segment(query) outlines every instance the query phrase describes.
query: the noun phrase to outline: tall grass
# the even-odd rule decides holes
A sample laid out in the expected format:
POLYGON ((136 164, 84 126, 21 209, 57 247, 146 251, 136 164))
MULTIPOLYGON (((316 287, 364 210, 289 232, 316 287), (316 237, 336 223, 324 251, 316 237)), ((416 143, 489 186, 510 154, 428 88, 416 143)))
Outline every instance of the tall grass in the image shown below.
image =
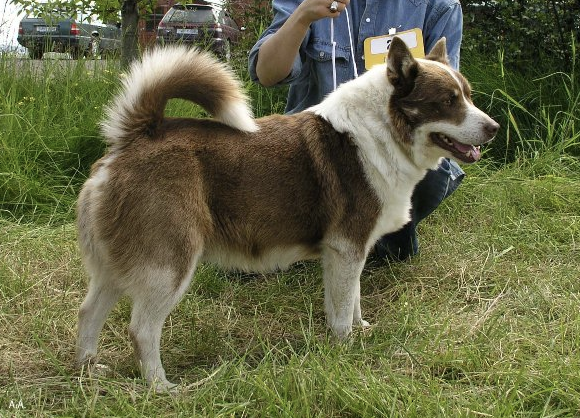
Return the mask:
POLYGON ((567 73, 553 69, 549 63, 543 63, 537 67, 527 69, 525 73, 511 71, 504 64, 503 52, 499 52, 497 61, 490 61, 479 56, 466 54, 463 70, 476 88, 476 99, 480 99, 489 112, 501 122, 503 128, 495 141, 488 151, 488 155, 501 165, 517 161, 531 163, 540 157, 539 169, 544 165, 546 157, 557 160, 562 157, 573 156, 580 157, 580 76, 577 65, 578 59, 574 43, 571 52, 572 60, 571 71, 567 73))
MULTIPOLYGON (((60 223, 70 221, 73 216, 72 208, 79 185, 84 181, 90 165, 105 151, 97 125, 103 113, 103 108, 117 89, 120 70, 115 62, 97 61, 45 61, 41 67, 26 60, 15 60, 5 56, 0 61, 0 181, 0 214, 6 219, 60 223)), ((501 55, 495 61, 465 54, 462 66, 463 71, 473 83, 476 103, 484 108, 502 124, 502 130, 492 145, 487 148, 487 158, 499 165, 517 162, 531 164, 536 161, 535 168, 539 174, 548 174, 553 165, 547 159, 555 161, 580 156, 580 87, 577 66, 573 65, 571 74, 551 70, 541 75, 536 68, 523 75, 505 69, 501 55)), ((246 71, 246 58, 243 47, 236 55, 232 65, 243 81, 251 98, 257 116, 283 112, 286 89, 264 89, 252 83, 246 71)), ((171 102, 167 114, 176 115, 206 116, 199 108, 183 102, 171 102)), ((576 63, 575 48, 572 53, 576 63)))
MULTIPOLYGON (((553 70, 532 78, 511 72, 497 62, 466 57, 462 69, 473 83, 475 101, 502 122, 502 135, 487 149, 484 162, 466 168, 468 175, 459 190, 420 226, 421 254, 408 262, 366 268, 361 281, 363 314, 373 325, 368 331, 356 331, 348 343, 339 346, 329 337, 324 323, 322 283, 318 264, 300 264, 286 272, 252 276, 227 273, 208 265, 201 266, 189 291, 165 324, 161 350, 169 379, 183 382, 181 393, 162 395, 151 393, 140 379, 127 333, 130 305, 123 300, 108 319, 100 343, 99 373, 80 372, 72 366, 77 311, 87 287, 75 240, 74 199, 93 161, 105 151, 97 127, 103 108, 117 88, 120 75, 115 63, 75 62, 45 62, 41 69, 3 57, 0 65, 0 416, 174 416, 403 417, 460 416, 479 417, 578 416, 580 412, 580 281, 580 160, 578 156, 578 76, 553 70)), ((242 55, 234 65, 255 101, 256 114, 282 109, 284 91, 264 90, 250 84, 242 55)), ((177 99, 169 103, 169 115, 202 115, 198 108, 177 99)))
POLYGON ((7 219, 46 222, 62 222, 72 219, 72 205, 78 188, 91 164, 104 150, 96 125, 102 116, 102 109, 117 84, 119 74, 116 65, 92 61, 44 61, 42 65, 26 60, 18 60, 5 57, 0 60, 0 142, 2 150, 0 154, 0 208, 2 216, 7 219))

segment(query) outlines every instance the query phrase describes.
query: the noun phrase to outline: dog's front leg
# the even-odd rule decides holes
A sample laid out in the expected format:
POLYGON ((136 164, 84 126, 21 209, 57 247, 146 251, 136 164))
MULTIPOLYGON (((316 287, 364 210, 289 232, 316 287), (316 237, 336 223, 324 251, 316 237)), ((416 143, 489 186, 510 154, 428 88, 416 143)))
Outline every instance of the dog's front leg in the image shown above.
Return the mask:
POLYGON ((362 312, 360 304, 360 279, 359 277, 358 286, 358 290, 356 294, 355 304, 354 308, 353 323, 354 326, 360 326, 364 328, 370 326, 369 322, 368 322, 362 318, 362 312))
POLYGON ((351 246, 344 248, 336 249, 336 247, 328 248, 323 253, 323 270, 325 294, 325 307, 328 325, 334 333, 340 340, 344 340, 351 333, 354 321, 356 325, 363 325, 367 322, 362 320, 360 305, 360 275, 364 267, 365 260, 364 255, 351 246))

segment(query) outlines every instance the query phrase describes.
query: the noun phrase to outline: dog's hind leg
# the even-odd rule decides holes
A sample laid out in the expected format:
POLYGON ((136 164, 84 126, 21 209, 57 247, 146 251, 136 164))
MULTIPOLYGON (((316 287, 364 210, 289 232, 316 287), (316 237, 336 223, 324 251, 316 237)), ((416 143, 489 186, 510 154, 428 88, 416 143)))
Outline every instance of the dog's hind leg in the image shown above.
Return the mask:
POLYGON ((360 275, 364 267, 364 254, 348 243, 342 242, 340 246, 329 246, 324 249, 322 257, 325 294, 325 306, 328 325, 339 339, 344 339, 352 332, 353 320, 357 325, 365 323, 361 318, 360 303, 360 275))
POLYGON ((99 276, 104 272, 99 272, 90 279, 88 292, 80 308, 78 316, 78 333, 76 355, 77 364, 81 366, 90 362, 93 362, 97 354, 98 338, 108 315, 119 299, 122 294, 117 288, 113 287, 111 281, 99 276))
POLYGON ((133 303, 129 332, 132 340, 137 360, 141 369, 142 375, 155 390, 162 391, 170 389, 176 386, 167 380, 160 356, 160 343, 163 325, 167 317, 180 300, 188 287, 194 272, 194 268, 184 275, 179 275, 170 268, 149 268, 145 273, 145 280, 141 280, 128 291, 133 303))

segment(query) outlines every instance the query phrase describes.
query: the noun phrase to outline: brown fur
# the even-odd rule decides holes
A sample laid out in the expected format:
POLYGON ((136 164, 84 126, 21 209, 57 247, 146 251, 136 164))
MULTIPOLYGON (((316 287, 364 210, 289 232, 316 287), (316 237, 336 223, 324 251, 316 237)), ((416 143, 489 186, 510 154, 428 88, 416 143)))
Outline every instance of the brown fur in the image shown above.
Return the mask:
POLYGON ((100 237, 107 242, 107 247, 120 250, 111 255, 112 265, 121 274, 127 274, 129 266, 143 263, 150 259, 164 260, 170 265, 188 266, 193 254, 203 246, 206 252, 232 245, 243 257, 258 258, 272 246, 306 245, 314 257, 320 253, 319 241, 334 228, 355 231, 351 239, 363 248, 379 210, 378 200, 366 181, 353 143, 346 134, 340 134, 330 129, 327 122, 311 114, 299 114, 291 117, 272 116, 259 120, 260 134, 243 133, 209 120, 168 119, 158 137, 129 145, 109 166, 111 180, 102 195, 98 215, 104 228, 100 237), (286 135, 280 138, 270 134, 284 125, 286 135), (281 187, 288 193, 281 195, 275 192, 281 187), (164 211, 155 211, 157 205, 164 205, 164 211), (352 190, 351 184, 361 185, 352 190))

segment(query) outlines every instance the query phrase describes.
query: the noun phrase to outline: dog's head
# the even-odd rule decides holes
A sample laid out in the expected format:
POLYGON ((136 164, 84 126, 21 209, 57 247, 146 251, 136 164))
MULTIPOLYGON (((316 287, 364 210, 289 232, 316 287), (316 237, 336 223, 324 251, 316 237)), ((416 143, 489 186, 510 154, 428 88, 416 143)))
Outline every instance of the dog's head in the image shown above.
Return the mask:
POLYGON ((395 36, 391 45, 387 61, 387 76, 394 89, 389 105, 390 116, 394 126, 403 142, 413 155, 413 159, 428 166, 442 157, 449 157, 465 163, 477 162, 481 155, 479 146, 493 139, 499 128, 499 124, 474 105, 471 99, 471 89, 469 83, 461 74, 450 67, 447 59, 445 38, 440 39, 425 59, 415 59, 403 41, 395 36))

